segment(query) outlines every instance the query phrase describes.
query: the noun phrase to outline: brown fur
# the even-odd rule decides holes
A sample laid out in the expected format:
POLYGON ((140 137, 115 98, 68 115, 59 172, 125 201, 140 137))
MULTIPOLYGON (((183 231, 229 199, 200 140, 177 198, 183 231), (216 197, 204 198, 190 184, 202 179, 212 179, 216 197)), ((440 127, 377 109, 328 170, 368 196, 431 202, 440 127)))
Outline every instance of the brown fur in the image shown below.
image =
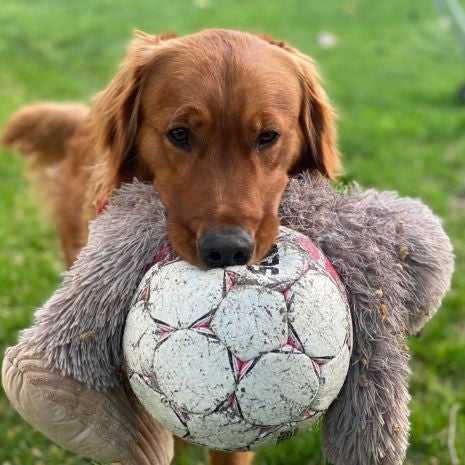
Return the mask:
MULTIPOLYGON (((169 237, 177 252, 188 261, 200 265, 196 243, 201 234, 209 228, 239 226, 246 229, 255 240, 254 262, 261 259, 274 241, 278 227, 278 205, 290 175, 307 169, 320 171, 333 179, 340 168, 331 106, 321 85, 312 60, 286 44, 266 37, 226 30, 208 30, 181 38, 137 33, 121 68, 109 86, 98 96, 90 112, 83 106, 44 104, 27 107, 18 111, 9 122, 2 139, 4 144, 15 146, 26 155, 34 154, 35 166, 47 167, 51 183, 49 189, 67 264, 71 264, 86 241, 88 221, 95 216, 98 203, 110 196, 114 187, 135 177, 153 183, 167 209, 169 237), (194 135, 194 142, 188 151, 176 147, 166 138, 167 131, 176 126, 187 126, 194 135), (264 130, 275 130, 281 135, 277 143, 265 150, 257 150, 256 138, 264 130)), ((214 454, 213 464, 246 464, 252 459, 250 454, 214 454)))
POLYGON ((90 109, 86 106, 79 104, 40 103, 36 105, 26 106, 17 111, 10 120, 2 136, 2 143, 8 146, 13 146, 32 162, 44 166, 51 165, 60 161, 64 155, 64 150, 69 139, 88 114, 90 109))

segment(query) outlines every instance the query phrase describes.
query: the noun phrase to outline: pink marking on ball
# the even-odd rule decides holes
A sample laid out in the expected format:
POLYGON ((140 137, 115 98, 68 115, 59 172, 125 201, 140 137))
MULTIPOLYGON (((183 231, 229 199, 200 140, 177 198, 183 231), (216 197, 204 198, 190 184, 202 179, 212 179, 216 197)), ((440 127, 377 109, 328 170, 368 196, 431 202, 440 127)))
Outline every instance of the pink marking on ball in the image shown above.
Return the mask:
POLYGON ((316 261, 320 258, 321 254, 318 248, 313 244, 311 240, 305 237, 299 237, 298 242, 301 248, 310 253, 315 261, 316 261))
POLYGON ((312 358, 312 363, 315 369, 315 370, 320 377, 321 374, 321 367, 327 363, 328 363, 328 360, 324 359, 312 358))
POLYGON ((149 268, 161 261, 166 261, 173 258, 173 250, 171 246, 166 246, 158 251, 153 258, 150 264, 149 268))
POLYGON ((262 438, 267 436, 275 431, 280 427, 278 426, 271 426, 269 427, 261 427, 259 431, 259 438, 262 438))
POLYGON ((229 272, 225 272, 225 277, 226 291, 229 292, 231 288, 235 286, 236 282, 236 276, 232 273, 229 272))
POLYGON ((213 317, 213 315, 208 315, 203 318, 199 320, 192 325, 192 328, 201 329, 201 328, 206 329, 210 329, 211 322, 213 317))
POLYGON ((330 273, 330 274, 336 281, 336 282, 340 283, 340 279, 338 274, 334 268, 331 262, 327 259, 326 258, 324 262, 326 270, 330 273))
POLYGON ((307 408, 299 415, 298 420, 305 420, 314 416, 317 412, 314 410, 310 408, 307 408))
POLYGON ((203 327, 192 327, 194 328, 200 333, 207 335, 210 335, 215 336, 214 332, 209 328, 203 327))
POLYGON ((229 398, 228 401, 228 405, 232 412, 236 414, 239 414, 239 410, 237 398, 234 392, 229 398))
POLYGON ((160 324, 158 324, 160 331, 160 341, 164 340, 165 339, 176 330, 175 329, 170 326, 158 323, 160 324))
POLYGON ((290 327, 288 331, 288 339, 285 345, 292 347, 295 351, 300 352, 304 352, 302 345, 291 327, 290 327))
POLYGON ((178 417, 183 424, 186 425, 187 421, 188 419, 189 421, 189 417, 187 413, 183 411, 173 403, 169 403, 171 408, 178 417))
POLYGON ((243 361, 238 358, 235 356, 233 356, 233 365, 235 377, 237 381, 238 381, 243 378, 248 371, 249 369, 252 365, 254 361, 254 360, 243 361))
POLYGON ((289 301, 290 289, 288 286, 287 288, 285 288, 282 292, 284 299, 286 303, 289 301))
POLYGON ((143 377, 146 383, 158 392, 161 392, 159 384, 154 374, 144 374, 143 377))
POLYGON ((138 302, 142 301, 146 301, 148 297, 149 293, 149 287, 148 285, 144 287, 144 288, 139 295, 139 296, 137 300, 138 302))
POLYGON ((285 343, 287 344, 285 344, 279 348, 280 353, 281 352, 290 353, 302 353, 302 351, 301 351, 292 345, 285 343))

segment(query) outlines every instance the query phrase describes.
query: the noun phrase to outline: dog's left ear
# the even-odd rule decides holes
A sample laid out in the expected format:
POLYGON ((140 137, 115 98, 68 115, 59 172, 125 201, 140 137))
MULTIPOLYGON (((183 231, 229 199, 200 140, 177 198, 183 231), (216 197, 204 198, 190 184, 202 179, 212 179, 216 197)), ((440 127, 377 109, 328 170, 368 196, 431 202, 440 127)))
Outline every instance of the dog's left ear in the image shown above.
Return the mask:
POLYGON ((312 59, 284 42, 275 40, 265 35, 260 35, 262 39, 289 52, 293 58, 301 85, 302 93, 302 101, 299 120, 304 142, 304 149, 291 174, 296 174, 306 170, 316 169, 329 178, 336 179, 341 172, 341 166, 337 143, 337 138, 334 121, 335 113, 326 93, 321 86, 318 72, 312 59))
POLYGON ((120 69, 113 80, 104 91, 98 94, 92 113, 93 120, 92 129, 97 149, 106 159, 104 165, 107 171, 99 170, 101 179, 97 179, 98 191, 94 196, 106 198, 115 186, 115 180, 122 181, 128 181, 122 178, 122 173, 131 172, 131 165, 135 160, 133 152, 139 122, 140 102, 145 80, 149 75, 149 69, 155 64, 163 49, 162 45, 167 41, 174 38, 174 34, 150 35, 140 31, 136 31, 135 36, 128 49, 126 57, 120 69))

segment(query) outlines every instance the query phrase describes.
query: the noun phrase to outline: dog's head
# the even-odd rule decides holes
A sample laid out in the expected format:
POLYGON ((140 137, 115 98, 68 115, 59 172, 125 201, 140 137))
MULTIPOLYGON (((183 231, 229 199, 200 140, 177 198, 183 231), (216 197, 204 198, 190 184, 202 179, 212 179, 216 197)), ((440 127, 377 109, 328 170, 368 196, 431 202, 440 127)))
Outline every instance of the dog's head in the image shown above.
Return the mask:
POLYGON ((333 111, 321 86, 312 60, 284 43, 261 36, 226 30, 209 30, 181 38, 137 34, 122 68, 108 88, 99 96, 94 111, 97 140, 106 158, 106 184, 108 188, 135 176, 153 183, 166 207, 169 237, 176 251, 185 259, 199 266, 210 267, 257 262, 267 253, 276 236, 279 224, 278 207, 290 175, 306 170, 317 170, 332 179, 340 167, 333 125, 333 111))

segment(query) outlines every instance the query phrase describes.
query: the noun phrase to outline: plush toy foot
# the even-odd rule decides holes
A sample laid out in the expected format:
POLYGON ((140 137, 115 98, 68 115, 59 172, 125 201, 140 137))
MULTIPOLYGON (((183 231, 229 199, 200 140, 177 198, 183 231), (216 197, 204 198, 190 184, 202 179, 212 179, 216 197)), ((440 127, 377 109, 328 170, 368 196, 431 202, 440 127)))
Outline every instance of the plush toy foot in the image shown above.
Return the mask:
POLYGON ((75 453, 106 463, 121 462, 125 465, 168 465, 173 457, 173 440, 171 434, 158 424, 135 403, 129 399, 122 385, 100 391, 93 390, 72 378, 62 376, 48 368, 42 359, 24 355, 17 347, 7 349, 2 369, 2 380, 5 391, 12 404, 25 420, 57 444, 75 453))

